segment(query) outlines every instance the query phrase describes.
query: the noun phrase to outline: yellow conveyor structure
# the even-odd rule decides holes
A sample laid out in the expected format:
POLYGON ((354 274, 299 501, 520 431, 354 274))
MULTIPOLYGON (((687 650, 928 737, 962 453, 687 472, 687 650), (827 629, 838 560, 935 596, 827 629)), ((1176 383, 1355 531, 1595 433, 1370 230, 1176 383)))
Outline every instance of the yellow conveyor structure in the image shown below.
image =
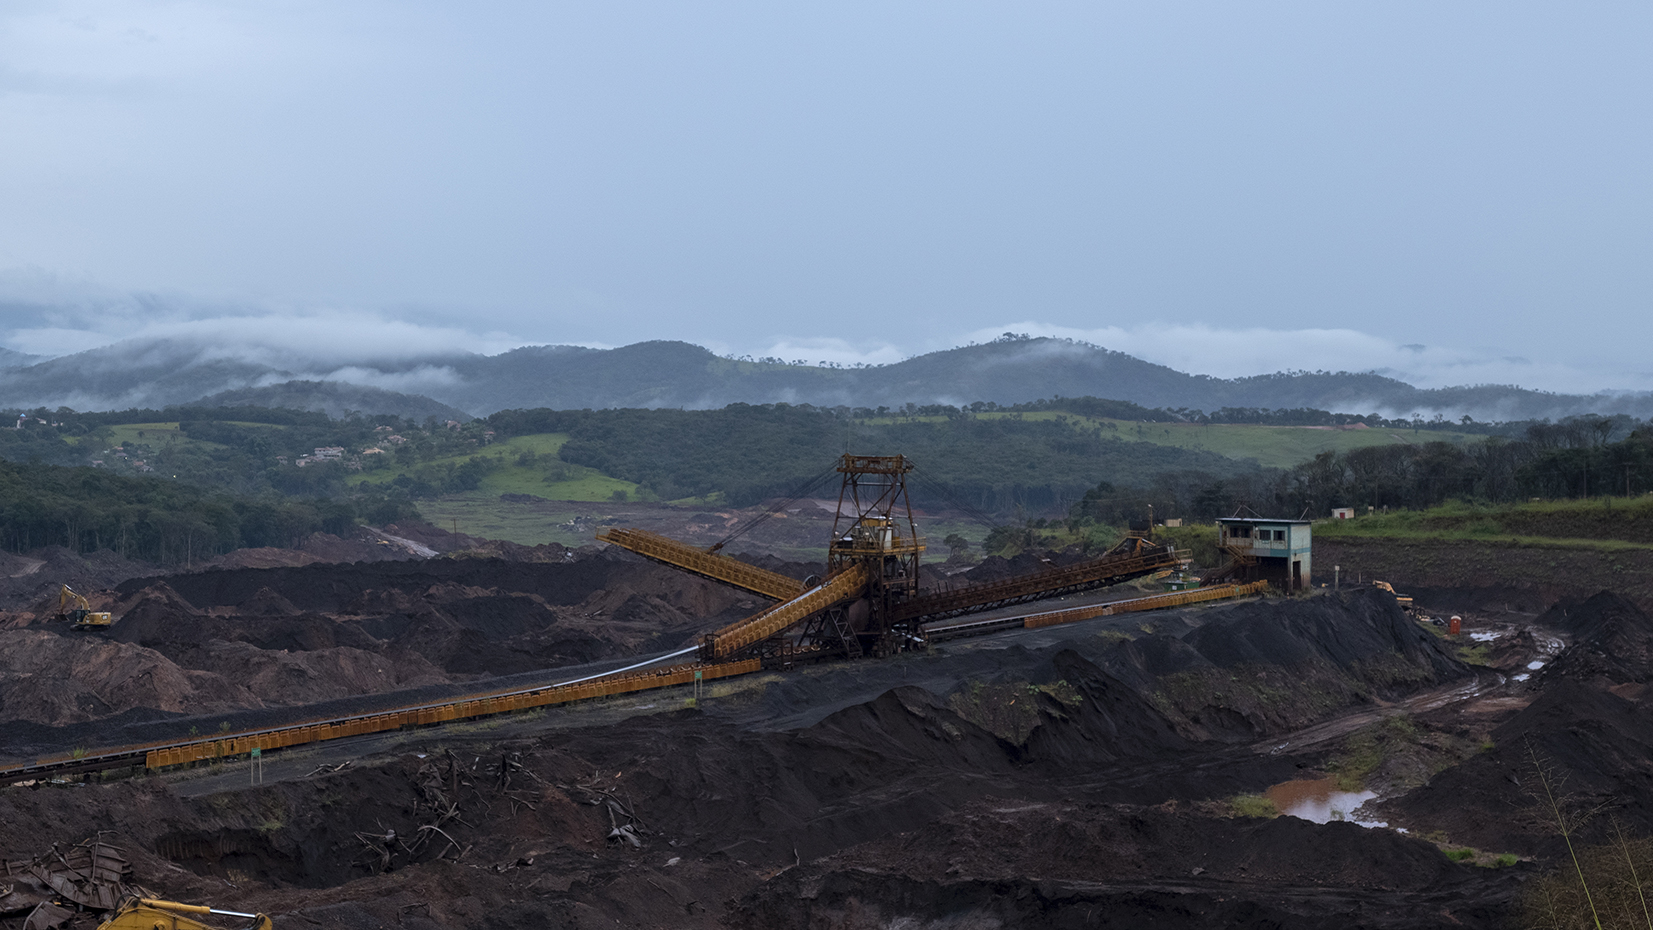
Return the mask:
POLYGON ((731 557, 712 553, 645 530, 622 528, 613 528, 597 533, 597 540, 621 547, 649 559, 780 601, 789 601, 804 592, 802 583, 789 577, 754 566, 731 557))

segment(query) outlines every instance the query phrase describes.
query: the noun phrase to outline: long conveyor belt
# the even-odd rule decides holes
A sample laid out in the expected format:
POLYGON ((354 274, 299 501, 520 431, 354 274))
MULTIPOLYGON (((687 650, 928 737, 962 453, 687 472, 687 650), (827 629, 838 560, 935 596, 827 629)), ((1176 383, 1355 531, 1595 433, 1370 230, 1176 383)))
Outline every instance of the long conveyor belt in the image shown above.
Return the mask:
POLYGON ((796 597, 804 591, 804 585, 795 579, 757 567, 731 557, 708 552, 662 535, 639 529, 613 528, 597 533, 597 540, 621 547, 649 559, 780 601, 786 601, 796 597))
POLYGON ((898 621, 928 623, 969 614, 1095 589, 1180 566, 1188 560, 1188 552, 1168 546, 1140 546, 1071 566, 1053 569, 1001 582, 982 584, 915 598, 904 603, 895 610, 893 619, 898 621))

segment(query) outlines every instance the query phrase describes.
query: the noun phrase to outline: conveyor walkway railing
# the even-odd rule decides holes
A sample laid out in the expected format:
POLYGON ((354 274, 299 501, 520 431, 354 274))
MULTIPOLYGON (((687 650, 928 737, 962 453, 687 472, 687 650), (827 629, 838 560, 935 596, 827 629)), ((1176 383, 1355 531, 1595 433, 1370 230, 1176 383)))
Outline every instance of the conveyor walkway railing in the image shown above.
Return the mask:
POLYGON ((1184 591, 1006 618, 996 618, 925 627, 923 631, 926 642, 934 643, 1018 628, 1037 628, 1076 622, 1097 617, 1168 608, 1262 593, 1268 586, 1268 582, 1262 581, 1246 585, 1224 585, 1192 589, 1184 591))
POLYGON ((1075 565, 1032 574, 1001 582, 981 584, 914 598, 896 608, 892 620, 899 622, 930 622, 1104 587, 1182 565, 1189 559, 1189 552, 1168 546, 1150 546, 1105 556, 1075 565))
POLYGON ((725 659, 741 650, 782 632, 834 604, 859 595, 868 583, 868 568, 863 564, 854 564, 830 579, 826 583, 788 601, 731 625, 709 636, 703 657, 709 660, 725 659))
POLYGON ((754 566, 729 556, 715 554, 656 533, 631 528, 613 528, 597 533, 597 540, 621 547, 649 559, 780 601, 786 601, 796 597, 804 590, 803 584, 792 578, 754 566))

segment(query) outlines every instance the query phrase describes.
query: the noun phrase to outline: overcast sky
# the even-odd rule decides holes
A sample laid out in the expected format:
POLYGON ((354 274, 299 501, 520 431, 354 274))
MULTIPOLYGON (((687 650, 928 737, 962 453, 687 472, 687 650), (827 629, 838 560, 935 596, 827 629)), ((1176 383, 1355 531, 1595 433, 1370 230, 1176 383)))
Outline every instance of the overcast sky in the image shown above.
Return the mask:
POLYGON ((140 2, 70 3, 5 0, 0 22, 0 344, 57 355, 143 332, 198 331, 288 337, 319 319, 394 346, 457 346, 489 352, 526 343, 623 344, 649 338, 683 338, 728 353, 880 362, 1011 331, 1075 336, 1188 370, 1232 376, 1286 369, 1387 369, 1424 385, 1493 381, 1564 390, 1653 389, 1647 322, 1653 283, 1653 7, 1643 3, 880 3, 140 2))

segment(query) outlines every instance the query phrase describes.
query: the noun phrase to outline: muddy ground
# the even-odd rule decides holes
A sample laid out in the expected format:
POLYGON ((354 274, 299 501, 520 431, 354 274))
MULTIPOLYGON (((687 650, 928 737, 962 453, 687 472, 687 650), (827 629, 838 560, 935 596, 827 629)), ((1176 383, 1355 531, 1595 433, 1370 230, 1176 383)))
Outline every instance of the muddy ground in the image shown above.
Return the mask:
MULTIPOLYGON (((687 691, 660 691, 474 723, 389 734, 271 754, 258 787, 245 761, 108 782, 0 789, 0 860, 21 861, 98 834, 124 848, 140 885, 168 897, 273 913, 282 927, 1050 927, 1507 927, 1524 888, 1557 861, 1560 840, 1534 786, 1553 781, 1573 809, 1599 812, 1577 835, 1595 843, 1611 818, 1637 835, 1653 832, 1653 735, 1641 700, 1653 673, 1653 625, 1634 603, 1607 593, 1530 611, 1494 597, 1422 597, 1420 615, 1462 614, 1463 636, 1402 612, 1391 597, 1368 588, 1108 618, 949 643, 927 654, 806 667, 717 683, 691 708, 687 691), (1321 778, 1376 794, 1342 823, 1273 816, 1255 797, 1281 782, 1321 778)), ((249 553, 208 570, 117 578, 101 596, 120 618, 107 634, 71 635, 22 604, 0 632, 0 757, 19 758, 385 706, 571 674, 675 647, 760 605, 760 600, 619 553, 505 546, 387 527, 387 534, 462 558, 395 557, 350 564, 249 553)), ((985 563, 972 573, 986 580, 1036 566, 985 563)))

